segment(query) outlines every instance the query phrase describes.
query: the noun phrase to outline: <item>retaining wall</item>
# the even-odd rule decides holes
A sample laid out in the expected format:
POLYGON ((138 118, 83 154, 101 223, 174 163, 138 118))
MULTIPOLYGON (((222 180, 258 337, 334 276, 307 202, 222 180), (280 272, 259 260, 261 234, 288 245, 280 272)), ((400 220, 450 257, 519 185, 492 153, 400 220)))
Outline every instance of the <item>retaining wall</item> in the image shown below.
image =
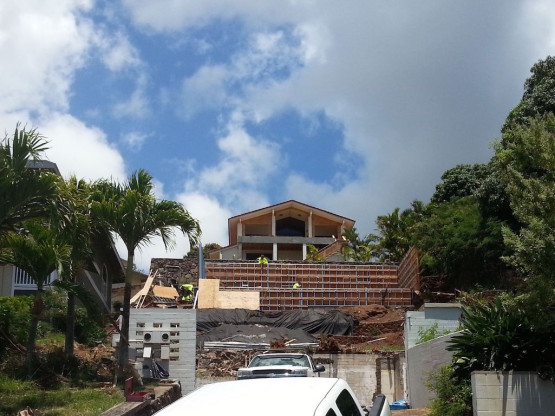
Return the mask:
POLYGON ((473 416, 516 416, 520 415, 541 416, 555 416, 555 408, 552 401, 555 396, 555 386, 552 382, 540 379, 536 373, 528 372, 492 372, 478 371, 472 373, 473 416))

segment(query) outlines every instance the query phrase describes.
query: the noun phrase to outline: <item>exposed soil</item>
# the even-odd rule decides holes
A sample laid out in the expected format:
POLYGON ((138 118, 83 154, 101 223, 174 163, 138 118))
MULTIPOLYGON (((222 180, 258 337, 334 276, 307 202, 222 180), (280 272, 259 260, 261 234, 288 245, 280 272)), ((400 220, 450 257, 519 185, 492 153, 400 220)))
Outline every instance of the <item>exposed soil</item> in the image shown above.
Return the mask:
POLYGON ((405 309, 401 308, 390 308, 380 305, 370 305, 364 306, 341 308, 341 312, 351 316, 355 319, 354 332, 352 336, 335 336, 331 337, 339 344, 339 351, 345 352, 372 351, 387 351, 403 349, 404 342, 403 333, 405 317, 405 309))

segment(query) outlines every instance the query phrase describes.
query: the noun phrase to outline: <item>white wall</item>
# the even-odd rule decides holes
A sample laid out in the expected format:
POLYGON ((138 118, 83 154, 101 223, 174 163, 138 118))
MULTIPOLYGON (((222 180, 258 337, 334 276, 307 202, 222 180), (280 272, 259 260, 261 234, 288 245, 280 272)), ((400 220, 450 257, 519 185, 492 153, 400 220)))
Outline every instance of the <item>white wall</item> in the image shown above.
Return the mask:
POLYGON ((555 416, 555 405, 553 401, 555 394, 555 384, 549 381, 541 380, 536 373, 526 372, 486 372, 481 371, 472 373, 473 412, 474 416, 517 416, 521 415, 540 416, 555 416))
POLYGON ((434 399, 434 393, 426 387, 426 382, 430 373, 439 367, 451 363, 453 352, 447 351, 446 349, 448 342, 456 333, 452 333, 415 346, 411 348, 406 352, 407 360, 407 375, 408 401, 411 407, 416 408, 420 408, 427 407, 431 399, 434 399))
POLYGON ((460 304, 424 304, 424 311, 407 311, 406 316, 405 331, 404 335, 405 339, 405 349, 406 351, 416 345, 419 338, 419 330, 424 330, 430 328, 437 323, 437 330, 440 334, 447 330, 454 333, 459 327, 459 317, 461 313, 460 304))
POLYGON ((130 351, 129 356, 131 360, 136 359, 138 370, 142 369, 144 348, 151 345, 156 358, 160 351, 159 346, 154 343, 148 344, 144 342, 144 336, 146 332, 154 333, 159 332, 169 333, 169 341, 166 345, 170 348, 168 360, 158 359, 163 365, 169 367, 169 379, 176 379, 180 381, 183 395, 195 390, 196 344, 196 310, 190 309, 162 309, 147 308, 143 309, 131 309, 129 334, 130 342, 130 351))

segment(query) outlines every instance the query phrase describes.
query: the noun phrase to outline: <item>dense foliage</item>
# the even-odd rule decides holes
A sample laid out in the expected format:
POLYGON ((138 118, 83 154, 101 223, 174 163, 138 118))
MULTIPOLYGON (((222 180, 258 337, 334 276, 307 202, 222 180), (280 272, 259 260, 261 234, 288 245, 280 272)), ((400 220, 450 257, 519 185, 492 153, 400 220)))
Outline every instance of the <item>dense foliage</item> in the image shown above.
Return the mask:
POLYGON ((426 386, 435 393, 435 398, 431 400, 429 416, 472 416, 472 387, 469 379, 454 380, 453 375, 453 368, 450 366, 443 366, 431 372, 426 381, 426 386))
POLYGON ((521 226, 518 231, 506 226, 504 230, 505 243, 511 248, 512 254, 506 258, 521 274, 531 277, 545 277, 555 280, 555 116, 550 113, 530 120, 529 125, 524 126, 516 125, 504 132, 502 142, 497 144, 495 160, 499 168, 502 181, 505 185, 510 199, 510 205, 521 226))
POLYGON ((21 296, 17 297, 0 297, 0 335, 0 357, 6 348, 11 346, 10 343, 15 342, 21 344, 25 344, 27 340, 27 336, 31 318, 31 310, 33 302, 33 298, 28 296, 21 296))

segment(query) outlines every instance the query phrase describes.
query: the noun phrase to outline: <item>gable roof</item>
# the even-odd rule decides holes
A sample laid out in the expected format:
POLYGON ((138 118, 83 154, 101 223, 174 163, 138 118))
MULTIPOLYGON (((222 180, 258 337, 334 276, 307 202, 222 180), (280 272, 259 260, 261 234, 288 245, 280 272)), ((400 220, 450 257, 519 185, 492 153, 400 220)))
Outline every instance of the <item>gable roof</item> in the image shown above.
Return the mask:
POLYGON ((290 208, 295 208, 305 212, 311 211, 315 214, 338 222, 344 222, 352 227, 354 225, 355 221, 349 218, 335 214, 325 210, 294 200, 290 200, 276 204, 234 216, 228 219, 228 224, 230 225, 239 221, 245 220, 267 214, 274 212, 272 211, 282 210, 290 208))

